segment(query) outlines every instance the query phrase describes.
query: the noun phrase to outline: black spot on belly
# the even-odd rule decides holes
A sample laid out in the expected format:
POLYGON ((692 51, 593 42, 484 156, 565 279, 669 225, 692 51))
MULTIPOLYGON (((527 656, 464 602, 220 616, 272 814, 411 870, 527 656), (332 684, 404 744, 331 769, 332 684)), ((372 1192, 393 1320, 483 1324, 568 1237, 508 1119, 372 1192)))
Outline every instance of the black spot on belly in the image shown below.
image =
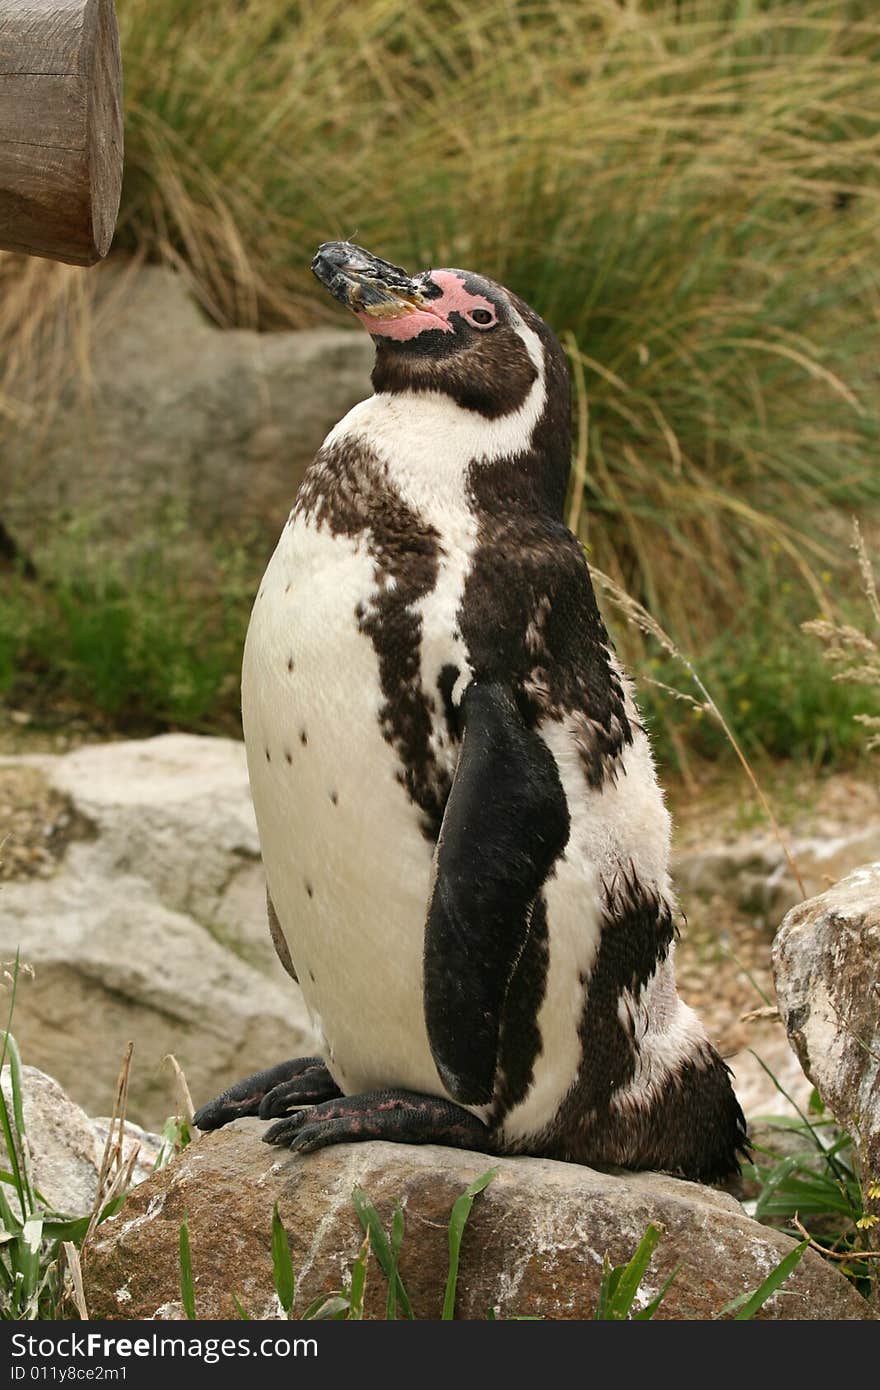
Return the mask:
POLYGON ((300 731, 300 741, 303 746, 306 746, 308 743, 308 738, 307 733, 304 729, 300 731))
POLYGON ((293 657, 289 657, 287 664, 287 669, 289 673, 292 673, 294 669, 294 661, 293 657))
POLYGON ((265 752, 266 761, 271 762, 270 750, 266 747, 265 752))
POLYGON ((338 803, 338 794, 335 790, 330 792, 330 798, 331 802, 335 807, 338 803))
POLYGON ((354 609, 359 630, 373 642, 383 700, 379 713, 381 733, 395 751, 401 765, 403 786, 420 813, 425 837, 436 841, 450 787, 450 776, 436 761, 432 744, 435 697, 422 687, 420 670, 421 620, 417 604, 436 585, 441 551, 438 533, 403 500, 390 481, 386 469, 366 447, 348 440, 321 450, 302 483, 296 509, 335 536, 363 537, 374 564, 375 587, 369 601, 360 601, 354 609))
POLYGON ((315 984, 315 975, 310 968, 308 971, 309 978, 311 983, 315 984))
POLYGON ((306 880, 304 884, 308 898, 311 899, 313 898, 313 888, 311 884, 306 880))
POLYGON ((293 759, 292 758, 292 754, 289 749, 285 749, 285 753, 284 755, 286 760, 288 764, 292 764, 293 759))

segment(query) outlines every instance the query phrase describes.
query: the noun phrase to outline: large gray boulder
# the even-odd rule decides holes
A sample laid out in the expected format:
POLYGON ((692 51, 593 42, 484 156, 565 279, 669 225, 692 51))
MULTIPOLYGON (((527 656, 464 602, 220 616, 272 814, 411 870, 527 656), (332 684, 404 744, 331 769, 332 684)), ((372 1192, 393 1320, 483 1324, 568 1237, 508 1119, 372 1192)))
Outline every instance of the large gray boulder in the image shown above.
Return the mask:
MULTIPOLYGON (((774 942, 773 961, 777 995, 789 1037, 807 1073, 839 1123, 851 1133, 857 1143, 864 1189, 880 1190, 880 862, 856 870, 826 892, 788 912, 774 942)), ((873 1207, 880 1215, 880 1203, 874 1198, 873 1207)))
MULTIPOLYGON (((605 1255, 622 1264, 632 1255, 649 1222, 664 1231, 635 1305, 643 1308, 678 1264, 682 1267, 657 1315, 667 1319, 710 1319, 736 1296, 757 1287, 793 1245, 789 1237, 749 1220, 733 1196, 661 1175, 600 1172, 581 1166, 533 1158, 495 1159, 476 1152, 376 1143, 337 1146, 303 1158, 260 1143, 265 1125, 247 1119, 201 1139, 132 1194, 121 1213, 101 1228, 84 1268, 87 1304, 92 1318, 180 1318, 179 1227, 185 1213, 188 1221, 198 1317, 236 1317, 235 1296, 253 1317, 277 1316, 271 1257, 271 1217, 276 1200, 289 1237, 297 1284, 298 1311, 320 1294, 341 1290, 363 1237, 350 1196, 360 1186, 374 1204, 387 1231, 395 1204, 403 1204, 406 1226, 400 1269, 417 1317, 439 1317, 448 1266, 447 1226, 452 1205, 466 1186, 492 1166, 499 1172, 475 1202, 462 1246, 456 1313, 459 1318, 511 1317, 590 1318, 594 1313, 605 1255)), ((870 1319, 868 1305, 838 1271, 810 1251, 759 1316, 774 1319, 870 1319)), ((367 1315, 384 1316, 385 1283, 373 1262, 368 1278, 367 1315)))
POLYGON ((112 261, 94 270, 86 291, 88 371, 68 383, 57 407, 46 417, 51 401, 41 400, 30 424, 6 425, 7 458, 16 462, 11 476, 0 476, 4 494, 4 522, 25 547, 60 510, 102 518, 105 528, 124 536, 169 504, 204 538, 225 525, 247 528, 257 524, 278 533, 304 470, 330 428, 359 400, 369 395, 373 348, 368 335, 353 327, 267 333, 219 329, 201 309, 182 278, 170 269, 112 261))
POLYGON ((157 1128, 174 1108, 172 1080, 162 1058, 175 1053, 198 1103, 247 1073, 315 1046, 299 990, 277 961, 266 926, 265 887, 242 743, 175 733, 150 740, 86 746, 66 755, 0 759, 0 776, 27 768, 41 807, 79 829, 58 857, 46 853, 33 864, 16 841, 12 873, 0 890, 0 959, 10 961, 19 947, 35 978, 20 980, 14 1027, 24 1059, 52 1074, 91 1113, 108 1111, 126 1042, 136 1043, 128 1112, 138 1123, 157 1128))
MULTIPOLYGON (((90 1118, 82 1108, 74 1103, 54 1079, 31 1065, 22 1067, 22 1103, 26 1151, 32 1182, 50 1209, 71 1217, 91 1214, 98 1189, 99 1174, 109 1127, 108 1118, 90 1118)), ((149 1176, 160 1153, 161 1138, 126 1121, 122 1141, 122 1160, 127 1163, 135 1147, 138 1151, 132 1173, 132 1183, 137 1184, 149 1176)), ((0 1082, 10 1115, 13 1095, 10 1068, 8 1064, 3 1070, 0 1082)), ((0 1163, 8 1169, 5 1141, 0 1134, 0 1163)))

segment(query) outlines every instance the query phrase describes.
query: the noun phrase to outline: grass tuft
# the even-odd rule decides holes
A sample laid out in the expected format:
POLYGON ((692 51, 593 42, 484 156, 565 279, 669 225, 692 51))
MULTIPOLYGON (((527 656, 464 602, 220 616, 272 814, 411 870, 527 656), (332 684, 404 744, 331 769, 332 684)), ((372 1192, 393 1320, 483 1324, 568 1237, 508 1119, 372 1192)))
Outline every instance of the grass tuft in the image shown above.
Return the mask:
POLYGON ((662 1230, 649 1223, 635 1252, 626 1265, 612 1266, 606 1252, 604 1260, 602 1278, 594 1316, 596 1320, 648 1320, 652 1318, 676 1277, 678 1269, 674 1270, 665 1282, 658 1295, 634 1315, 632 1311, 643 1278, 662 1235, 662 1230))
MULTIPOLYGON (((854 519, 852 548, 855 552, 874 636, 858 627, 840 621, 816 620, 802 624, 804 630, 819 639, 824 646, 823 657, 834 669, 833 681, 860 687, 880 701, 880 599, 871 561, 858 522, 854 519)), ((866 746, 869 751, 880 751, 880 714, 868 713, 862 707, 852 718, 868 728, 869 734, 866 746)))

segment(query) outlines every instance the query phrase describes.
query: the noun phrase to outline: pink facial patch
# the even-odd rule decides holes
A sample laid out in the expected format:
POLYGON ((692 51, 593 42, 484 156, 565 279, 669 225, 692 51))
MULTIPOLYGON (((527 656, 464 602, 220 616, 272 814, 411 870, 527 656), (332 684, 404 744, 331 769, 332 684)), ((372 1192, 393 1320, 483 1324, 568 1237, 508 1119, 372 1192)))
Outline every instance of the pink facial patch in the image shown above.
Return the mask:
MULTIPOLYGON (((453 331, 453 326, 439 314, 421 309, 394 318, 382 319, 363 313, 357 313, 356 317, 364 324, 370 334, 385 336, 399 340, 409 340, 428 330, 453 331)), ((431 304, 440 304, 439 299, 431 304)))
MULTIPOLYGON (((433 283, 442 289, 442 295, 430 301, 430 308, 418 309, 411 313, 388 319, 381 319, 362 313, 356 315, 372 335, 386 336, 402 341, 410 340, 429 330, 448 332, 454 331, 448 315, 454 311, 465 317, 475 309, 488 310, 492 315, 492 323, 497 316, 495 306, 486 297, 466 291, 463 278, 451 270, 430 271, 433 283)), ((492 325, 477 325, 487 327, 492 325)))

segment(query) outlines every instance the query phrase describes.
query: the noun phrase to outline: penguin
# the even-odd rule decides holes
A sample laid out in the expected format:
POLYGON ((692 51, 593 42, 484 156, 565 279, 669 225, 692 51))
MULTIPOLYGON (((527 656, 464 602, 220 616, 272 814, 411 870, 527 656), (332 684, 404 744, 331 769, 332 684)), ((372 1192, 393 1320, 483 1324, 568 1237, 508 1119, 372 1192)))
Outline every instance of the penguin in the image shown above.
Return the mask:
POLYGON ((522 299, 491 279, 457 268, 408 273, 351 242, 327 242, 311 263, 316 277, 366 328, 375 343, 374 391, 331 430, 305 476, 255 599, 243 653, 242 710, 249 774, 268 885, 272 936, 283 962, 300 986, 319 1040, 320 1056, 288 1060, 241 1081, 197 1111, 195 1124, 206 1131, 246 1114, 274 1120, 265 1140, 304 1154, 334 1143, 376 1139, 449 1145, 720 1181, 738 1170, 747 1132, 728 1068, 675 988, 676 904, 669 873, 670 820, 630 681, 620 666, 599 612, 584 551, 562 520, 571 455, 570 379, 565 355, 552 331, 522 299))

